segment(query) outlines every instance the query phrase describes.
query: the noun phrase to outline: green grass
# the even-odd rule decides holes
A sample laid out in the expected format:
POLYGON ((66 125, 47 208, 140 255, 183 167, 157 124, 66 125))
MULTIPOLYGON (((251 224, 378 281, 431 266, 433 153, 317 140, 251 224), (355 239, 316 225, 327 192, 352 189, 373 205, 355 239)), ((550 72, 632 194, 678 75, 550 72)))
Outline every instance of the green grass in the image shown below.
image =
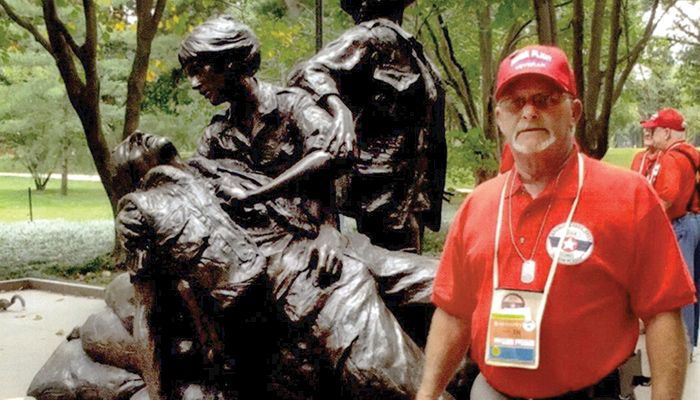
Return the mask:
POLYGON ((619 166, 627 169, 630 167, 633 158, 636 153, 642 150, 637 148, 610 148, 602 160, 611 164, 619 166))
POLYGON ((109 201, 100 182, 68 181, 68 196, 60 196, 60 179, 51 179, 45 191, 36 191, 33 182, 30 178, 0 177, 0 222, 29 221, 29 215, 28 188, 32 188, 32 207, 34 219, 61 219, 69 221, 101 220, 113 218, 109 201))

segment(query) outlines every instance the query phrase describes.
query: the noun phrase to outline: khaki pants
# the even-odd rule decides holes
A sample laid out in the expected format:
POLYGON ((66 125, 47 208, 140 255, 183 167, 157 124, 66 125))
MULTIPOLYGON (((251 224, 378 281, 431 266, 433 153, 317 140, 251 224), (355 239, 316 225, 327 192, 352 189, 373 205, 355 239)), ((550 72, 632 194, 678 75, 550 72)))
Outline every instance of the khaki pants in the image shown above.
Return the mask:
MULTIPOLYGON (((470 398, 474 400, 511 400, 513 399, 502 394, 491 387, 482 374, 479 374, 475 380, 472 387, 470 398)), ((607 400, 619 400, 618 396, 608 397, 595 396, 591 397, 579 394, 580 395, 564 395, 554 399, 568 399, 572 400, 576 399, 607 400)), ((634 400, 634 397, 633 397, 628 400, 634 400)))

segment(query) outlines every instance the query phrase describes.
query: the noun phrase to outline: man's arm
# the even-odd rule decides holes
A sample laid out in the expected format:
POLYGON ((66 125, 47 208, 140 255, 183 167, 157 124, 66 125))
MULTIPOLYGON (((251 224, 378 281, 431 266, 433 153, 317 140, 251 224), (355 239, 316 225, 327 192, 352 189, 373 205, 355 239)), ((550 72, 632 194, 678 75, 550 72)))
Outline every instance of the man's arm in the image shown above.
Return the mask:
POLYGON ((421 384, 415 400, 436 400, 442 394, 464 356, 470 344, 470 322, 453 316, 441 309, 437 308, 432 319, 426 349, 426 360, 421 384))
POLYGON ((679 310, 658 314, 646 322, 646 346, 649 359, 652 381, 652 400, 680 400, 683 392, 688 358, 687 339, 679 310))

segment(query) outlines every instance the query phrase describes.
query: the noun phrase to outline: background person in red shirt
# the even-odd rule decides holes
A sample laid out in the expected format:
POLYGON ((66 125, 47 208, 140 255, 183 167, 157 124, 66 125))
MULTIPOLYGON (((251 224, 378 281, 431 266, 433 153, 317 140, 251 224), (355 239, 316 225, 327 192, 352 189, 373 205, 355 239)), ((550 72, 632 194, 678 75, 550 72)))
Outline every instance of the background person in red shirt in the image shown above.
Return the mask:
POLYGON ((694 289, 685 268, 669 222, 655 194, 640 175, 608 166, 579 153, 572 133, 583 110, 577 95, 574 76, 564 51, 551 46, 528 46, 509 55, 500 65, 496 85, 496 122, 513 152, 515 168, 478 186, 464 202, 450 229, 434 285, 433 298, 436 307, 426 348, 426 363, 418 399, 437 399, 467 351, 482 371, 473 386, 471 398, 482 400, 517 398, 610 399, 620 396, 618 368, 633 353, 639 335, 638 318, 647 323, 646 341, 653 381, 652 394, 653 399, 679 399, 682 395, 688 356, 680 308, 695 301, 694 289))
MULTIPOLYGON (((641 122, 646 134, 651 136, 653 147, 662 154, 652 168, 649 179, 661 199, 674 230, 690 274, 697 288, 700 277, 700 273, 697 269, 700 264, 700 252, 698 248, 700 244, 700 209, 696 187, 696 171, 700 163, 700 155, 694 147, 685 141, 685 123, 683 115, 673 108, 663 108, 646 121, 641 122)), ((697 303, 683 307, 682 314, 692 348, 697 345, 699 308, 697 303)))
POLYGON ((650 129, 643 129, 643 143, 645 147, 644 151, 637 152, 634 157, 630 168, 645 177, 648 178, 653 166, 661 152, 652 146, 652 137, 650 129))

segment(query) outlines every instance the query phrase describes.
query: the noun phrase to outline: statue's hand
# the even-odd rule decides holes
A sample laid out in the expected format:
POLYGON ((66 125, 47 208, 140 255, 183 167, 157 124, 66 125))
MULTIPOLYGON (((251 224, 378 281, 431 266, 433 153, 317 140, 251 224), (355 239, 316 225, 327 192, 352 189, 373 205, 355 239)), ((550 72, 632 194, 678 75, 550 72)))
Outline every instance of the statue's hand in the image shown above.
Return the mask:
POLYGON ((306 261, 310 272, 313 276, 314 285, 321 287, 326 287, 336 282, 341 276, 343 265, 342 257, 343 251, 342 240, 339 232, 332 228, 323 226, 321 229, 317 238, 310 243, 306 261))
POLYGON ((314 285, 323 288, 327 287, 334 283, 340 278, 342 269, 342 261, 335 249, 330 246, 324 244, 318 245, 313 244, 308 257, 309 272, 312 274, 314 285))
POLYGON ((246 202, 248 195, 244 190, 238 187, 219 186, 216 188, 217 192, 217 196, 221 198, 229 205, 233 206, 237 203, 242 204, 246 202))
POLYGON ((330 96, 327 101, 331 113, 333 117, 333 122, 331 128, 331 134, 329 143, 326 150, 332 155, 340 158, 355 157, 359 156, 356 143, 355 125, 352 116, 352 114, 337 96, 330 96))

